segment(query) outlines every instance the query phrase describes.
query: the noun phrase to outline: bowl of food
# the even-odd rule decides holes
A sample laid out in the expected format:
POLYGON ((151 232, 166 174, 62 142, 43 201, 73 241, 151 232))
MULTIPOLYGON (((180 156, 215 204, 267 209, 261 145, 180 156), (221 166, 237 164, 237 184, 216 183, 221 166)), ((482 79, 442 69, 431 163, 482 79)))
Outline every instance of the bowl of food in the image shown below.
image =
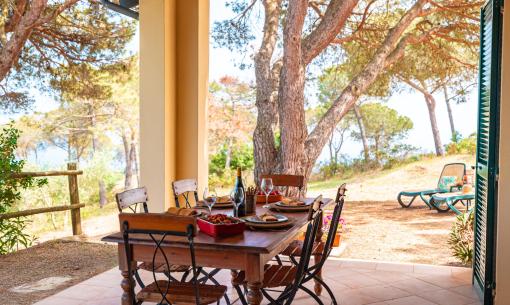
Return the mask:
MULTIPOLYGON (((276 190, 272 190, 267 199, 267 202, 270 203, 281 201, 282 197, 282 195, 276 190)), ((266 196, 264 192, 260 191, 258 191, 256 197, 256 202, 259 203, 266 203, 266 196)))
POLYGON ((197 224, 201 232, 214 237, 226 236, 230 236, 240 234, 245 230, 245 223, 239 219, 234 217, 229 216, 224 214, 216 214, 214 215, 209 215, 197 219, 197 224))

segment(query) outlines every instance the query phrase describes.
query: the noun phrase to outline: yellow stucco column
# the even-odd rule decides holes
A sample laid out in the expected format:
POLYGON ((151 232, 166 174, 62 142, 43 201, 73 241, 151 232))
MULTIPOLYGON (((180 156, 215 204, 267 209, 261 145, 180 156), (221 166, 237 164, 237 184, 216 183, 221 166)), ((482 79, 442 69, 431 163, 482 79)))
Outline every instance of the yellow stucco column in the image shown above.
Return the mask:
POLYGON ((510 120, 508 119, 510 116, 510 14, 505 11, 503 25, 503 40, 502 63, 501 96, 500 123, 499 164, 498 207, 497 230, 496 269, 496 292, 495 305, 505 305, 510 303, 510 203, 510 120))
POLYGON ((208 80, 208 60, 209 0, 153 0, 140 2, 140 164, 141 184, 147 187, 149 192, 149 209, 155 212, 162 211, 174 202, 171 190, 171 182, 176 179, 193 178, 199 180, 199 187, 203 188, 207 182, 207 128, 206 119, 208 80))

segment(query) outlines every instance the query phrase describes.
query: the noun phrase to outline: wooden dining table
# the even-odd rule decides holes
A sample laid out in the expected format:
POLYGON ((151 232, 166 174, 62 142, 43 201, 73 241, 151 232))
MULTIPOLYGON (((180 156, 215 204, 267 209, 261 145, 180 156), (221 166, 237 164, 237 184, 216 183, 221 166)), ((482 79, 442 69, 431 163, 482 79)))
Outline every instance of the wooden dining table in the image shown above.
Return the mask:
MULTIPOLYGON (((287 228, 279 230, 255 230, 247 229, 241 234, 233 236, 215 238, 199 231, 194 239, 196 266, 235 270, 245 270, 248 292, 247 298, 249 305, 258 305, 262 302, 263 296, 261 290, 264 274, 264 266, 298 237, 303 227, 308 223, 308 212, 295 212, 291 213, 273 212, 284 215, 293 220, 293 224, 287 228)), ((119 268, 123 277, 121 284, 123 291, 121 298, 121 305, 132 305, 130 289, 135 283, 128 271, 128 267, 125 252, 124 241, 121 233, 117 232, 102 238, 103 242, 118 243, 118 252, 119 268)), ((188 240, 177 237, 168 237, 161 247, 172 264, 179 265, 191 265, 188 240)), ((130 239, 134 262, 152 261, 155 247, 154 242, 146 237, 137 237, 135 233, 130 239)), ((263 205, 257 205, 256 214, 260 215, 268 211, 263 205)), ((231 210, 214 209, 213 213, 232 214, 231 210)), ((320 296, 322 286, 316 282, 314 289, 316 294, 320 296)), ((323 208, 333 203, 332 199, 323 198, 323 208)), ((321 259, 321 255, 314 256, 315 262, 321 259)), ((305 202, 312 202, 315 198, 306 198, 305 202)), ((318 241, 322 236, 322 230, 319 230, 318 241)))

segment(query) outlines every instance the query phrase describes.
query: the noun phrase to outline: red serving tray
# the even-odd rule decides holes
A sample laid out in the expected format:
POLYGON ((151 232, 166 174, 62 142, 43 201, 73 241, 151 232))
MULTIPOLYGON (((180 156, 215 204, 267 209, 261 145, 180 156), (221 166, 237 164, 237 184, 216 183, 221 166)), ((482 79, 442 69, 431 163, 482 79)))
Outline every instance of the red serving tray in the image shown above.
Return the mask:
POLYGON ((222 237, 235 235, 243 233, 245 229, 245 223, 241 222, 234 224, 214 224, 200 218, 197 219, 197 224, 201 232, 203 232, 213 237, 222 237))

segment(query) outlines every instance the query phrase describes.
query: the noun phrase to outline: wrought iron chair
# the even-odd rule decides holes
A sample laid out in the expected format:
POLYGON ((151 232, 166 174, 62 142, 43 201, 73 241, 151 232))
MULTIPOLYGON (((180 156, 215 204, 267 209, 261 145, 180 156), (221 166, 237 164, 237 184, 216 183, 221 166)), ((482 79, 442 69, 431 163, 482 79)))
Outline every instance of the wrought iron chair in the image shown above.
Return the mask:
POLYGON ((133 301, 133 305, 137 305, 147 302, 170 305, 173 304, 193 304, 202 305, 216 303, 223 297, 226 291, 226 286, 200 284, 197 279, 199 273, 196 264, 193 240, 196 233, 196 219, 192 217, 144 213, 146 214, 120 213, 119 218, 123 235, 128 268, 128 273, 130 276, 135 272, 130 268, 134 264, 132 256, 132 247, 130 243, 130 234, 137 234, 136 239, 145 238, 156 246, 155 247, 151 263, 153 267, 152 271, 154 282, 142 288, 139 292, 135 294, 134 287, 130 287, 130 293, 133 301), (189 247, 189 254, 193 278, 188 282, 179 282, 157 279, 158 270, 154 267, 160 264, 156 260, 162 261, 170 271, 172 265, 170 259, 164 251, 162 245, 170 238, 181 237, 186 239, 189 247))
POLYGON ((269 174, 265 175, 261 175, 261 179, 264 178, 272 178, 273 186, 278 187, 285 187, 285 193, 282 195, 289 196, 290 192, 289 189, 292 187, 297 188, 299 192, 300 197, 302 190, 304 186, 304 176, 300 175, 277 174, 269 174))
MULTIPOLYGON (((148 213, 148 193, 146 187, 141 187, 132 189, 116 194, 115 196, 119 213, 123 213, 124 211, 129 210, 133 213, 148 213)), ((170 275, 172 273, 179 272, 183 272, 183 278, 184 280, 190 271, 190 266, 178 265, 171 265, 169 270, 165 264, 159 264, 155 266, 149 262, 142 262, 134 272, 135 279, 141 288, 146 287, 145 286, 137 270, 140 269, 148 271, 156 270, 158 272, 166 274, 174 281, 179 281, 170 275)))
MULTIPOLYGON (((281 265, 267 264, 264 268, 264 277, 261 289, 263 296, 268 299, 271 305, 289 305, 293 302, 297 292, 300 289, 307 293, 319 303, 322 304, 320 298, 314 294, 311 290, 303 286, 306 275, 306 270, 308 270, 314 242, 322 220, 322 211, 320 208, 320 201, 316 201, 313 206, 311 221, 308 223, 302 249, 302 254, 297 265, 281 265), (278 297, 272 297, 269 293, 273 288, 284 287, 278 297)), ((241 286, 246 286, 245 272, 241 271, 233 276, 232 283, 238 294, 241 302, 244 305, 248 304, 241 286)))
MULTIPOLYGON (((341 214, 343 208, 346 189, 346 184, 344 183, 338 188, 332 218, 325 243, 321 240, 315 240, 311 254, 321 259, 317 261, 312 266, 305 271, 306 274, 303 283, 314 280, 325 288, 331 299, 333 304, 336 305, 337 303, 336 299, 331 289, 322 279, 320 275, 322 268, 329 256, 333 248, 334 239, 340 222, 341 214)), ((297 266, 298 262, 297 257, 302 256, 302 241, 296 240, 279 255, 288 256, 290 261, 297 266)))
MULTIPOLYGON (((176 207, 179 207, 183 199, 187 209, 194 207, 198 204, 199 200, 198 193, 198 182, 194 179, 184 179, 180 180, 172 181, 172 188, 174 195, 175 203, 176 207), (195 201, 193 205, 192 199, 195 201)), ((199 272, 203 275, 199 280, 200 283, 206 283, 209 279, 213 284, 220 285, 218 281, 213 277, 217 274, 222 270, 217 268, 211 270, 208 272, 203 269, 204 268, 199 268, 199 272)), ((225 300, 227 305, 230 305, 230 301, 227 295, 225 295, 225 300)), ((186 280, 188 274, 184 274, 183 280, 186 280)))
POLYGON ((198 195, 198 182, 194 179, 182 179, 184 180, 179 180, 172 182, 172 187, 174 194, 175 201, 176 207, 180 207, 180 198, 184 199, 187 208, 193 207, 198 204, 199 200, 198 195), (195 204, 192 205, 190 196, 194 196, 193 197, 195 204))

